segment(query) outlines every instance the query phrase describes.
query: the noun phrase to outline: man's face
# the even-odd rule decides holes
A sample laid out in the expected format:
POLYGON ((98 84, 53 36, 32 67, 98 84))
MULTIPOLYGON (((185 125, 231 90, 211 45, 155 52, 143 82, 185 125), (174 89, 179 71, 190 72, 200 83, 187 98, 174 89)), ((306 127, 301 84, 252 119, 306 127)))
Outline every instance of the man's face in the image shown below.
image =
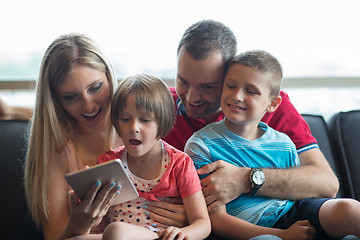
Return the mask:
POLYGON ((178 57, 178 61, 176 83, 176 90, 177 94, 184 105, 186 110, 187 116, 193 118, 205 118, 206 122, 210 122, 216 113, 220 112, 220 100, 221 96, 224 72, 225 67, 224 65, 222 56, 220 52, 213 52, 207 59, 201 60, 197 60, 187 53, 184 47, 182 47, 179 52, 178 57))

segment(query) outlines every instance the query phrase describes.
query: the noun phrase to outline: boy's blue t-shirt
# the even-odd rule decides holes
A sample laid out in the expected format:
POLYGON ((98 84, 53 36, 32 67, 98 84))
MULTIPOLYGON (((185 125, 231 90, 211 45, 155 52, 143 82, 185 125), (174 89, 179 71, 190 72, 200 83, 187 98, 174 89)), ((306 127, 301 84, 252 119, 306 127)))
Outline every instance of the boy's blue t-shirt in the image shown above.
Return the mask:
MULTIPOLYGON (((248 140, 235 134, 228 129, 225 124, 225 120, 210 124, 197 132, 189 139, 185 147, 185 151, 192 158, 197 169, 207 164, 220 160, 224 160, 237 166, 255 168, 255 167, 264 168, 289 168, 301 165, 300 164, 296 148, 290 138, 285 134, 274 130, 264 123, 260 122, 259 127, 265 131, 263 136, 253 141, 248 140)), ((227 213, 231 215, 247 221, 254 224, 266 227, 273 227, 280 217, 287 213, 293 205, 294 201, 274 199, 257 195, 253 196, 243 194, 238 197, 226 205, 227 213)), ((206 177, 203 174, 200 178, 206 177)))

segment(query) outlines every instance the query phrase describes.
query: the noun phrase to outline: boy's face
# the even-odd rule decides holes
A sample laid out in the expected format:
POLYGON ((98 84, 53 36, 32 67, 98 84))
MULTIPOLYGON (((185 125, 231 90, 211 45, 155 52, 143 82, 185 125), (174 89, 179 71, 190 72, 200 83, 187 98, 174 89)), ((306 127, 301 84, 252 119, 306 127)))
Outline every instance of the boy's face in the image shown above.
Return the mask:
POLYGON ((228 121, 235 126, 252 123, 256 126, 266 112, 274 111, 280 102, 274 103, 274 97, 270 97, 270 89, 268 83, 270 77, 269 74, 264 74, 253 68, 240 64, 232 64, 225 75, 221 99, 221 107, 228 121))
POLYGON ((220 106, 221 90, 223 81, 224 65, 221 53, 217 52, 212 53, 207 59, 201 60, 197 60, 187 53, 183 46, 179 53, 178 58, 176 85, 176 90, 177 94, 184 105, 188 117, 193 118, 206 118, 210 121, 214 114, 220 111, 220 106))

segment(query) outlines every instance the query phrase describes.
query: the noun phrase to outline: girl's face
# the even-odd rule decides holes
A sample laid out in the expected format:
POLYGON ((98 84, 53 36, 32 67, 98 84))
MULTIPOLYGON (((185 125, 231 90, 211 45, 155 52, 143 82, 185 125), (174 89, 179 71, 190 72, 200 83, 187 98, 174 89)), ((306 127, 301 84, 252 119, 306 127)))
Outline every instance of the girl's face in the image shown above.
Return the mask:
POLYGON ((67 113, 68 112, 77 122, 77 127, 80 129, 90 129, 92 130, 104 128, 107 118, 110 105, 110 88, 108 80, 104 72, 95 69, 84 65, 77 65, 71 73, 70 71, 59 88, 57 94, 61 104, 67 113))
POLYGON ((257 70, 241 64, 232 64, 225 75, 221 101, 221 107, 226 117, 227 127, 233 126, 232 132, 241 125, 252 123, 257 127, 258 122, 267 111, 271 111, 272 103, 270 96, 270 89, 268 85, 268 80, 269 76, 263 74, 257 70))
POLYGON ((118 126, 119 131, 119 135, 123 141, 129 155, 133 157, 152 156, 150 155, 155 154, 156 148, 159 138, 157 137, 158 131, 158 124, 152 112, 146 112, 143 110, 137 109, 136 106, 135 98, 133 94, 129 94, 126 98, 126 104, 122 112, 120 112, 118 126))

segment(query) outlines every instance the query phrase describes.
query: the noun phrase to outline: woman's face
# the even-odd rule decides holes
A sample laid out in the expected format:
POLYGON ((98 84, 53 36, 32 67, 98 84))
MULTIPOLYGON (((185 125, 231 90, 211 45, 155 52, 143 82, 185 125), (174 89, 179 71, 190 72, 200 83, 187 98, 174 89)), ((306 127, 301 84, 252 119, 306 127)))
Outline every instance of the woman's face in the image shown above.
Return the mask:
POLYGON ((68 74, 59 88, 57 94, 61 104, 65 110, 67 112, 77 121, 77 127, 81 130, 90 129, 94 130, 104 128, 108 114, 110 103, 110 88, 108 80, 104 72, 95 69, 84 65, 78 65, 70 72, 68 74))

